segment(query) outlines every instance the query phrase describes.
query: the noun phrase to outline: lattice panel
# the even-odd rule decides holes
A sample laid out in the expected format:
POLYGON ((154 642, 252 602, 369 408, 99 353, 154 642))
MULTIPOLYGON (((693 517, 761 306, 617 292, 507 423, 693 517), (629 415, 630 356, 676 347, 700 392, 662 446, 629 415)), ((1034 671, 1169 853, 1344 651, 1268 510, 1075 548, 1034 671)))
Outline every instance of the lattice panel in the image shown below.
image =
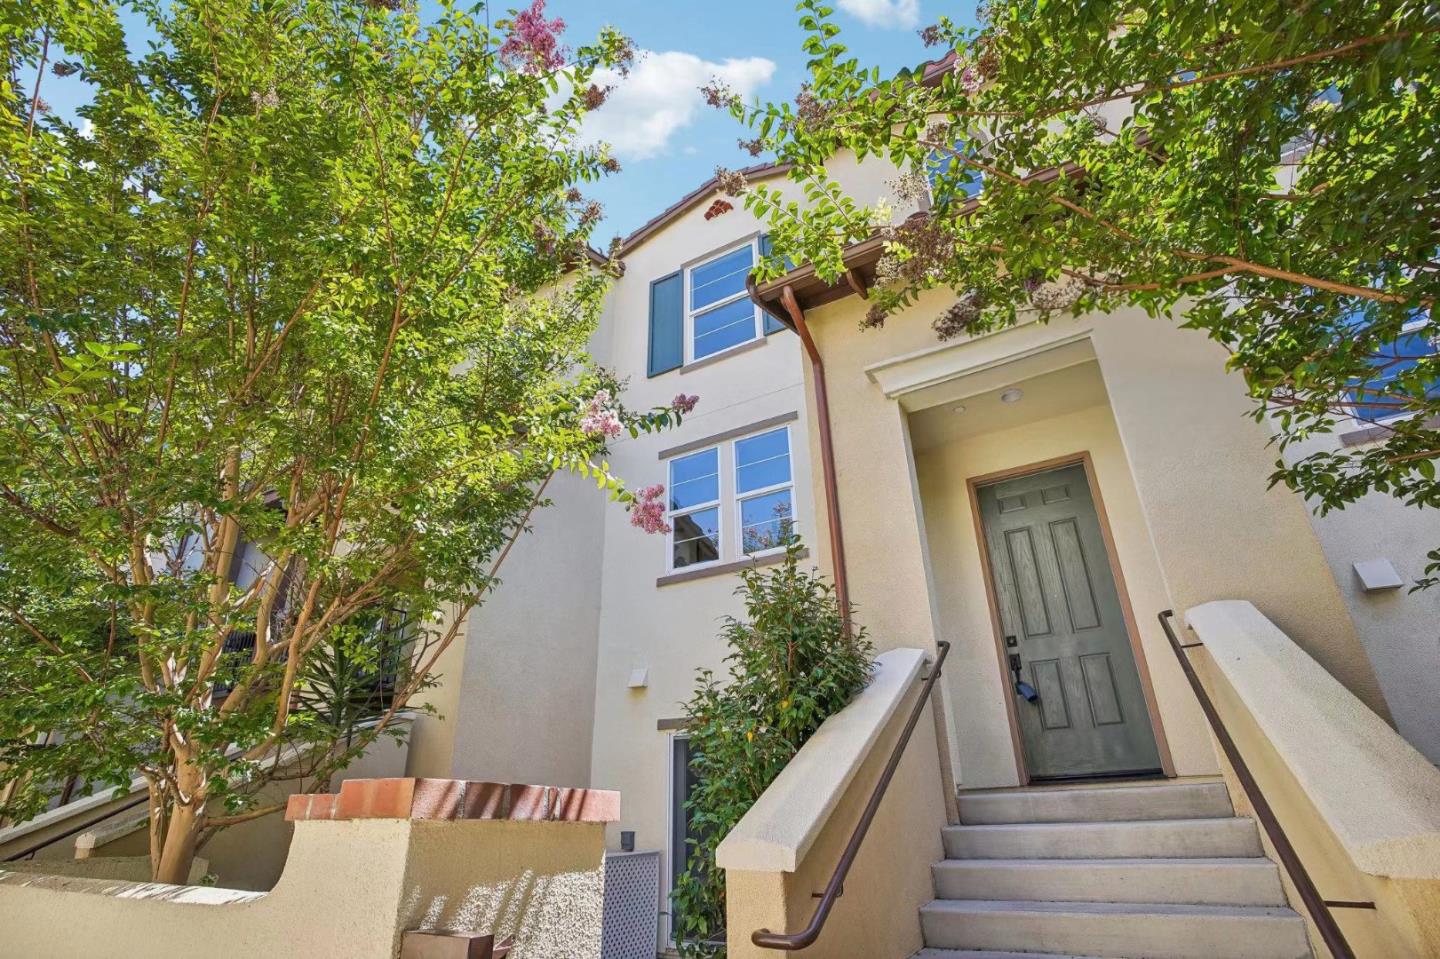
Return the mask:
POLYGON ((605 860, 605 878, 602 959, 654 959, 657 953, 659 903, 660 851, 646 851, 630 853, 607 853, 605 860))

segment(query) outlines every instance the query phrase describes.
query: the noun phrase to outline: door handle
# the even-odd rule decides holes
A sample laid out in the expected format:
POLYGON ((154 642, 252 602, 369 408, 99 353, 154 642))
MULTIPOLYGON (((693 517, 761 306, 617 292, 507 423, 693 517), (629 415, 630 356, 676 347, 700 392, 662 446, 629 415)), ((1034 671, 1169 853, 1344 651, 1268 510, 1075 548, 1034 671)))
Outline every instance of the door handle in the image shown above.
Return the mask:
POLYGON ((1036 689, 1021 678, 1022 663, 1021 656, 1018 652, 1008 654, 1009 664, 1014 684, 1014 691, 1028 702, 1033 703, 1038 701, 1039 695, 1036 689))

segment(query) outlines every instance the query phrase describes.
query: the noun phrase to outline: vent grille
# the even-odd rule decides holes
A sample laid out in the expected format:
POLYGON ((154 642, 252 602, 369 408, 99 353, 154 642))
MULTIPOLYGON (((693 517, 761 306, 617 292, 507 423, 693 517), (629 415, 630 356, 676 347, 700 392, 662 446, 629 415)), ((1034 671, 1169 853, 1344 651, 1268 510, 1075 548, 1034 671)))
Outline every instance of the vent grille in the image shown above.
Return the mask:
POLYGON ((605 876, 602 959, 654 959, 657 953, 659 904, 660 851, 645 851, 630 853, 607 853, 605 860, 605 876))

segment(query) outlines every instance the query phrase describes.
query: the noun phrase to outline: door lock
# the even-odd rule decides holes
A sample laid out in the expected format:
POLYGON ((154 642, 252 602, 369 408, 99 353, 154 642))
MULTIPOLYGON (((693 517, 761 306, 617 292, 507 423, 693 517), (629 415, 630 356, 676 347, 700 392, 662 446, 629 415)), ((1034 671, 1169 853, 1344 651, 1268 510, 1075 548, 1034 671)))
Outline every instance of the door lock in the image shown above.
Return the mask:
MULTIPOLYGON (((1035 688, 1021 678, 1022 663, 1021 656, 1018 652, 1008 654, 1009 667, 1012 673, 1015 692, 1028 702, 1033 703, 1038 702, 1039 696, 1035 688)), ((1013 637, 1007 637, 1007 643, 1013 637)))

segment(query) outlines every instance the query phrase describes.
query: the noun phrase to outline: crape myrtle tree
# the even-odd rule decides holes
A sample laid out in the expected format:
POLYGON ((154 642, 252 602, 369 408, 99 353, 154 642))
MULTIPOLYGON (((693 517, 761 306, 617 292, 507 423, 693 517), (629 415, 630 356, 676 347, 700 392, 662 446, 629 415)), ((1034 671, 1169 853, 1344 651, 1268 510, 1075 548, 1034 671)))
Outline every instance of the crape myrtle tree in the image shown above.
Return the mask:
MULTIPOLYGON (((864 326, 880 327, 930 289, 952 290, 955 301, 933 323, 940 339, 1000 329, 1024 319, 1129 306, 1181 321, 1223 344, 1282 453, 1271 478, 1303 494, 1323 513, 1380 490, 1418 507, 1440 507, 1435 461, 1440 452, 1440 367, 1431 312, 1440 284, 1440 154, 1434 146, 1440 125, 1440 5, 1426 0, 1197 3, 1184 0, 997 0, 982 7, 977 30, 944 20, 919 32, 936 57, 925 67, 888 76, 849 55, 827 8, 807 0, 799 4, 809 78, 794 102, 747 106, 721 88, 708 88, 705 96, 750 126, 753 138, 741 145, 791 164, 807 203, 785 202, 774 187, 729 183, 769 224, 775 253, 764 268, 774 277, 787 256, 838 280, 845 246, 878 233, 887 241, 864 326), (848 195, 824 170, 824 160, 843 150, 890 159, 905 173, 892 185, 895 200, 929 199, 927 211, 893 226, 885 201, 848 195), (1375 442, 1340 450, 1307 441, 1358 414, 1382 426, 1375 442)), ((1421 585, 1440 577, 1440 551, 1434 551, 1421 585)))
POLYGON ((606 148, 578 145, 578 122, 605 99, 591 74, 629 61, 630 43, 611 31, 570 52, 539 2, 488 27, 485 13, 444 2, 425 20, 411 6, 334 0, 4 0, 0 183, 0 814, 15 822, 36 814, 57 794, 146 784, 153 877, 183 883, 195 853, 218 828, 272 812, 277 779, 318 790, 414 702, 470 611, 497 585, 500 565, 560 470, 589 475, 645 529, 665 528, 654 488, 637 499, 607 469, 604 444, 621 433, 667 428, 695 403, 638 412, 622 407, 617 382, 585 356, 605 283, 597 271, 575 270, 600 211, 578 189, 616 167, 606 148))

